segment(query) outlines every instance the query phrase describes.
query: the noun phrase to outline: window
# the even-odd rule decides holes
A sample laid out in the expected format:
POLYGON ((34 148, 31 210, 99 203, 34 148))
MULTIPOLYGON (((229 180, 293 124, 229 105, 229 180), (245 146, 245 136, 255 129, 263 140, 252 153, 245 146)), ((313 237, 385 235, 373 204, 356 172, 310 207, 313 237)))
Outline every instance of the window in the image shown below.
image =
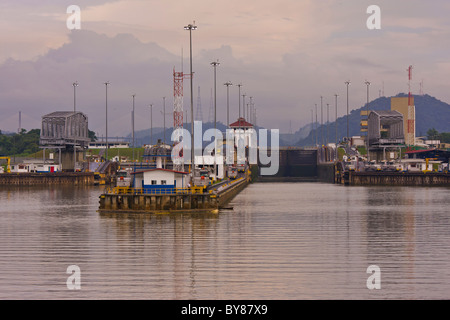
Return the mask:
POLYGON ((157 183, 157 181, 155 180, 151 180, 151 184, 154 185, 158 184, 157 183))
POLYGON ((167 185, 167 184, 166 180, 161 180, 161 185, 167 185))

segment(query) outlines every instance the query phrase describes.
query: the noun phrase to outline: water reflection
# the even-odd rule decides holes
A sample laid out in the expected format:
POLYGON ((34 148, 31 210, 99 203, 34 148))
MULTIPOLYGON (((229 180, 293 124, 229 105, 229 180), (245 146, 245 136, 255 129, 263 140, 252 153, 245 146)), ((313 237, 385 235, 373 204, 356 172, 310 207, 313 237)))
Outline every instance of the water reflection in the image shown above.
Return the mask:
POLYGON ((250 185, 231 202, 234 209, 211 213, 185 214, 131 214, 97 213, 102 187, 60 187, 0 188, 0 271, 0 298, 17 299, 104 299, 311 299, 450 299, 450 246, 448 229, 450 225, 448 188, 395 188, 349 187, 318 183, 263 183, 250 185), (79 265, 82 275, 82 290, 72 291, 66 289, 66 267, 73 264, 79 265), (380 266, 382 274, 382 289, 373 291, 366 288, 367 267, 373 264, 380 266))

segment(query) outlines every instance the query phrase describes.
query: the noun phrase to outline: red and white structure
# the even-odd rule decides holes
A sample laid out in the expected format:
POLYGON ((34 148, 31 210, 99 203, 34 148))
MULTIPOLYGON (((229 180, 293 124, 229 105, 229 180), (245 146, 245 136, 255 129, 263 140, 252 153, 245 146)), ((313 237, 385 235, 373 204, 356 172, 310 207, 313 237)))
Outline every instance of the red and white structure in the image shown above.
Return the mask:
MULTIPOLYGON (((183 128, 183 82, 184 78, 190 76, 185 74, 182 72, 176 72, 174 67, 173 73, 174 81, 174 95, 173 128, 174 130, 183 128)), ((181 146, 181 150, 179 154, 175 154, 173 160, 174 166, 174 170, 184 171, 184 160, 182 156, 183 149, 181 146)), ((180 143, 184 143, 181 141, 174 141, 174 146, 180 143)))
POLYGON ((408 103, 407 125, 407 127, 405 139, 405 144, 410 146, 415 145, 415 107, 412 101, 413 101, 412 96, 411 90, 412 70, 413 66, 409 66, 408 70, 408 84, 409 88, 408 103))

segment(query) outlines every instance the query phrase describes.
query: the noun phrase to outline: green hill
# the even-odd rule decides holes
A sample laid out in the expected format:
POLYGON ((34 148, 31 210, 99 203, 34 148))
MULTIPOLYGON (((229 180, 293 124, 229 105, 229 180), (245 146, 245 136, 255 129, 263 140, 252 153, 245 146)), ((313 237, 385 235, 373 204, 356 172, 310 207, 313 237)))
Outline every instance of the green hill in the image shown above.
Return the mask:
MULTIPOLYGON (((450 105, 435 98, 428 95, 414 95, 414 99, 416 110, 416 136, 425 136, 429 129, 434 128, 439 132, 450 132, 450 105)), ((359 111, 367 109, 365 105, 358 109, 352 110, 349 115, 349 132, 350 136, 356 136, 361 135, 360 126, 361 116, 359 111)), ((326 141, 327 128, 324 124, 323 129, 320 125, 316 130, 312 130, 306 138, 299 139, 295 146, 310 146, 313 140, 315 140, 317 129, 318 135, 318 142, 321 143, 322 131, 324 135, 324 141, 326 141)), ((380 97, 370 102, 369 110, 390 110, 390 97, 380 97)), ((338 140, 347 135, 347 120, 345 115, 337 119, 338 135, 338 140)), ((330 122, 328 129, 328 142, 335 142, 335 126, 336 122, 330 122)), ((338 105, 339 113, 347 106, 342 105, 338 105)), ((407 97, 407 94, 400 93, 396 97, 407 97)))

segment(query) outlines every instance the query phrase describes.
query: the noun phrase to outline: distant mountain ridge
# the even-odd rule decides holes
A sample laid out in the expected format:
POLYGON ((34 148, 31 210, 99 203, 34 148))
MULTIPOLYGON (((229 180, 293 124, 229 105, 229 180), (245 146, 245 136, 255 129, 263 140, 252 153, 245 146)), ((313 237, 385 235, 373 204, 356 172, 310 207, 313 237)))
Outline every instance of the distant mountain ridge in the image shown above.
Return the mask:
MULTIPOLYGON (((414 102, 416 109, 416 136, 424 136, 429 129, 434 128, 439 132, 450 132, 450 105, 431 96, 426 95, 414 95, 414 102)), ((326 125, 320 126, 316 129, 309 132, 308 136, 297 140, 294 146, 310 146, 316 138, 316 132, 317 130, 318 143, 322 144, 322 131, 323 133, 323 141, 326 142, 327 132, 326 125)), ((366 110, 366 104, 358 109, 352 110, 349 115, 349 136, 357 136, 361 135, 360 128, 360 124, 361 118, 360 111, 366 110)), ((391 97, 381 97, 369 102, 369 110, 390 110, 391 106, 391 97)), ((347 117, 345 115, 337 119, 338 135, 337 133, 338 140, 347 135, 347 117)), ((336 139, 336 122, 330 122, 328 126, 328 142, 333 143, 336 139)), ((338 112, 341 113, 346 106, 338 104, 338 112)), ((400 93, 394 97, 407 97, 408 95, 404 93, 400 93)), ((309 123, 307 126, 311 126, 309 123)))
MULTIPOLYGON (((450 132, 450 105, 431 96, 427 95, 414 95, 414 100, 416 108, 416 136, 424 136, 429 129, 434 128, 439 132, 450 132)), ((321 145, 322 129, 320 125, 316 130, 312 130, 311 123, 309 123, 292 134, 280 134, 280 146, 311 146, 316 139, 315 131, 318 132, 317 140, 321 145)), ((361 116, 359 111, 367 109, 365 105, 357 109, 352 110, 349 115, 349 132, 350 136, 361 136, 360 127, 361 116)), ((370 102, 369 110, 390 110, 391 102, 391 97, 380 97, 370 102)), ((135 131, 136 146, 150 141, 150 129, 135 131)), ((346 115, 337 118, 338 134, 338 140, 347 135, 347 122, 346 115)), ((328 130, 328 142, 335 142, 336 138, 335 129, 335 121, 329 123, 328 130)), ((157 139, 164 139, 164 131, 162 127, 154 128, 153 129, 153 142, 156 143, 157 139)), ((170 143, 173 128, 168 124, 166 128, 166 142, 170 143)), ((214 127, 214 123, 203 123, 203 131, 214 127)), ((226 126, 222 123, 218 121, 217 128, 223 132, 226 130, 226 126)), ((338 111, 341 115, 346 107, 342 102, 338 106, 338 111)), ((326 125, 323 126, 324 142, 326 142, 326 136, 327 130, 326 125)), ((407 94, 401 93, 394 97, 407 97, 407 94)), ((185 124, 187 130, 190 131, 190 124, 185 124)), ((334 106, 329 113, 334 115, 334 106)), ((132 138, 130 133, 127 138, 132 138)), ((257 127, 258 130, 263 127, 257 127)))

